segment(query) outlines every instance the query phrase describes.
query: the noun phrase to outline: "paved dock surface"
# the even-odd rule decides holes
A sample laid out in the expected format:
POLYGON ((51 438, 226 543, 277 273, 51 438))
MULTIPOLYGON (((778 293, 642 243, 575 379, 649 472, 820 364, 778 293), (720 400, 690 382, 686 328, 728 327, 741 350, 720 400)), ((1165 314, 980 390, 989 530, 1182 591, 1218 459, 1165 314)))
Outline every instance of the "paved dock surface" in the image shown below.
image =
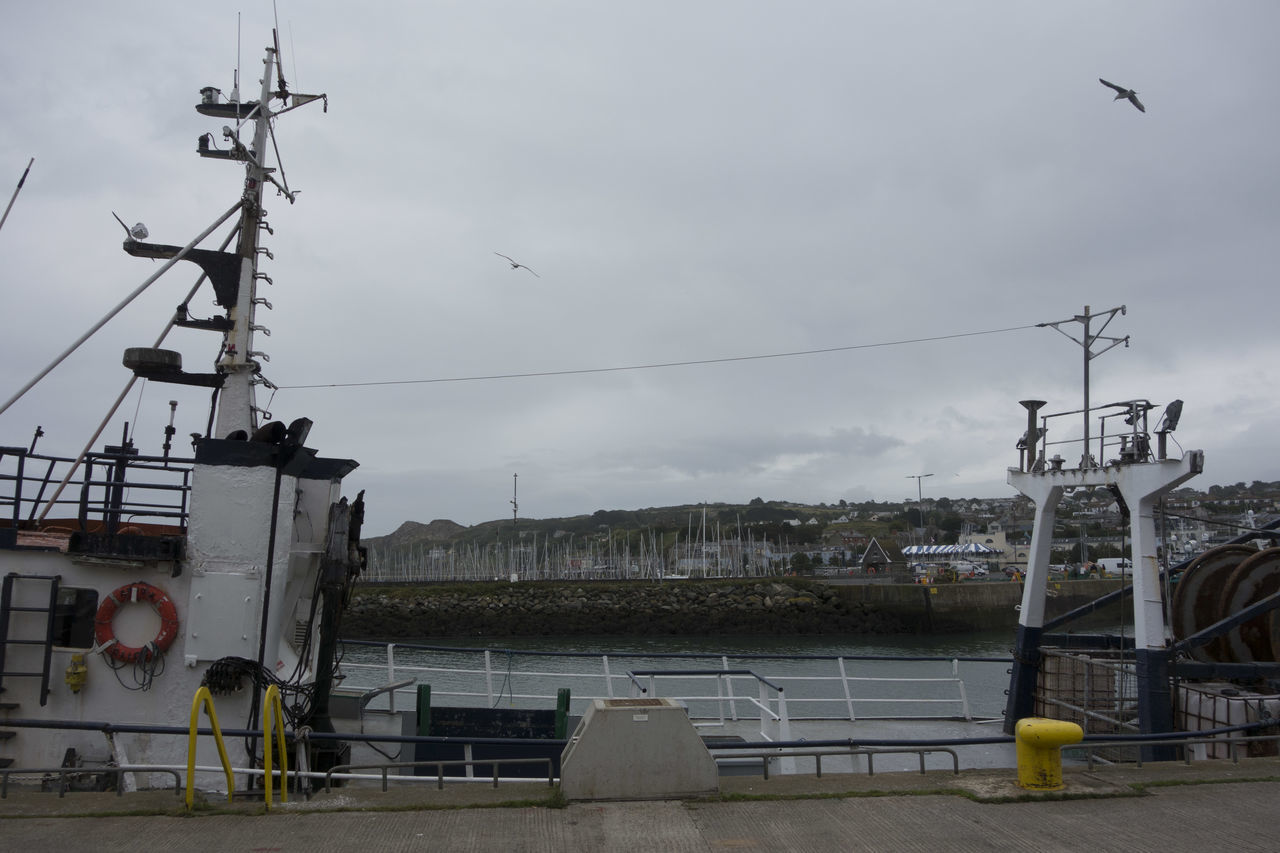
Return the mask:
POLYGON ((720 796, 663 801, 573 803, 561 808, 549 807, 546 783, 504 783, 498 790, 479 784, 401 788, 389 791, 348 789, 264 811, 261 803, 207 801, 188 816, 172 791, 131 794, 44 794, 16 791, 0 802, 0 837, 8 851, 247 851, 251 853, 320 853, 324 851, 598 851, 831 851, 1124 851, 1275 851, 1280 847, 1280 758, 1229 761, 1068 770, 1063 794, 1028 794, 1017 787, 1014 770, 823 776, 725 778, 720 796))

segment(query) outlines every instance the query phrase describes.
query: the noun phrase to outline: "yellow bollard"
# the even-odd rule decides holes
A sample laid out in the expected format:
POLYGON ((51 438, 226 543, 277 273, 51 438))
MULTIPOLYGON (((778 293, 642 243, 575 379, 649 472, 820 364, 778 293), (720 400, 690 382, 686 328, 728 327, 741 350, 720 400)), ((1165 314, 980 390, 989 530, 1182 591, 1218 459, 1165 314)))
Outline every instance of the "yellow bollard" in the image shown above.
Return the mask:
POLYGON ((1064 788, 1060 747, 1067 744, 1078 743, 1083 739, 1083 730, 1078 724, 1039 717, 1028 717, 1018 721, 1015 727, 1016 751, 1019 786, 1026 789, 1044 791, 1060 790, 1064 788))

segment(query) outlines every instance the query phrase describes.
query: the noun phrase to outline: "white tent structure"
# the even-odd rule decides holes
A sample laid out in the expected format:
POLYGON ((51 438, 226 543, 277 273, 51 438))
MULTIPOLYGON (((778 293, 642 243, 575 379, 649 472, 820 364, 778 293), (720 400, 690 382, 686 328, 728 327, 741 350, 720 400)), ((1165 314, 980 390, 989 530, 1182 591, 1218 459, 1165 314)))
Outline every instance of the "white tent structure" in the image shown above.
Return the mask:
POLYGON ((912 545, 903 549, 903 555, 909 557, 918 556, 941 557, 973 556, 990 555, 1002 553, 998 550, 979 543, 966 543, 964 544, 940 545, 912 545))

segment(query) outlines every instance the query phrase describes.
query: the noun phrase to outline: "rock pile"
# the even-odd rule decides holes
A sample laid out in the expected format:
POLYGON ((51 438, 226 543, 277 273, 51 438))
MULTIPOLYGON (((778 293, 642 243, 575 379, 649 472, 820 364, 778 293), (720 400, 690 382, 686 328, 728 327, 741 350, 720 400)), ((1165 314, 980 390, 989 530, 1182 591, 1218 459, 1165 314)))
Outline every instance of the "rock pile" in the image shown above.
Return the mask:
POLYGON ((750 579, 667 582, 550 583, 479 583, 464 585, 364 588, 357 591, 343 619, 342 635, 348 639, 413 640, 431 637, 502 636, 787 634, 858 633, 897 633, 904 630, 898 619, 868 605, 849 603, 825 586, 798 581, 775 582, 750 579))

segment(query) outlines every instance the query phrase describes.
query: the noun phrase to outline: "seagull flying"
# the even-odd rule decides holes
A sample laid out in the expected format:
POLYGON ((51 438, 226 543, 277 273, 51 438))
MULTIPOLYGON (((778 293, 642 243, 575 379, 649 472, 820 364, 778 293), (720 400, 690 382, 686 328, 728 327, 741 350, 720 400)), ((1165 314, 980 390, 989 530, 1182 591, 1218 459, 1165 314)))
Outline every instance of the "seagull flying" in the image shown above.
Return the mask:
POLYGON ((1138 98, 1135 90, 1126 88, 1107 81, 1099 77, 1100 82, 1104 85, 1114 90, 1118 93, 1113 100, 1118 100, 1126 97, 1139 111, 1145 112, 1145 108, 1138 98))
POLYGON ((541 277, 537 273, 530 268, 522 264, 507 256, 497 252, 493 253, 505 259, 510 262, 512 270, 522 268, 526 270, 537 277, 541 277))

